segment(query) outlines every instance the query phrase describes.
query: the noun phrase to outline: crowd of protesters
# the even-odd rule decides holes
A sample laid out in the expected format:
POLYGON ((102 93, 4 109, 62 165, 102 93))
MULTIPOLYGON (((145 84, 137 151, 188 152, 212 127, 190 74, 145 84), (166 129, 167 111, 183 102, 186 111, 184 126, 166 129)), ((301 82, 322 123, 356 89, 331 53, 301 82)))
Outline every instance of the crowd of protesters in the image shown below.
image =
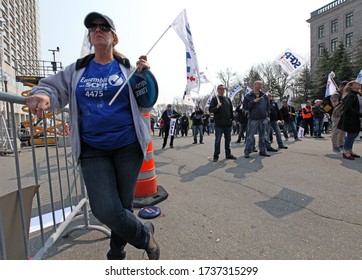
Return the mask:
MULTIPOLYGON (((362 103, 361 84, 356 81, 341 81, 335 93, 323 99, 308 100, 297 109, 287 100, 281 100, 280 105, 275 101, 270 91, 265 92, 261 90, 263 86, 262 81, 255 81, 253 89, 236 108, 231 115, 231 119, 224 120, 223 125, 229 124, 223 127, 223 131, 231 134, 237 136, 235 143, 245 143, 244 156, 249 159, 251 153, 258 151, 255 141, 255 134, 258 133, 258 141, 259 155, 269 157, 269 152, 276 152, 282 149, 288 149, 286 143, 291 137, 296 141, 301 141, 303 137, 323 138, 330 133, 332 152, 342 153, 343 158, 353 160, 360 156, 352 151, 353 142, 360 133, 362 125, 362 103), (277 148, 271 147, 275 136, 277 148)), ((181 116, 178 112, 172 137, 183 137, 192 136, 194 144, 203 144, 204 135, 215 134, 215 113, 226 112, 224 107, 230 102, 219 103, 220 98, 227 100, 225 96, 220 97, 214 97, 214 103, 212 109, 208 108, 203 109, 199 106, 195 106, 194 111, 189 113, 189 118, 184 112, 181 116)), ((159 137, 165 137, 164 121, 161 119, 159 123, 159 137)), ((215 135, 217 147, 220 144, 220 135, 215 135)), ((232 153, 227 146, 226 159, 232 153)), ((215 162, 218 158, 218 154, 213 157, 215 162)), ((218 153, 220 148, 216 147, 218 153)))

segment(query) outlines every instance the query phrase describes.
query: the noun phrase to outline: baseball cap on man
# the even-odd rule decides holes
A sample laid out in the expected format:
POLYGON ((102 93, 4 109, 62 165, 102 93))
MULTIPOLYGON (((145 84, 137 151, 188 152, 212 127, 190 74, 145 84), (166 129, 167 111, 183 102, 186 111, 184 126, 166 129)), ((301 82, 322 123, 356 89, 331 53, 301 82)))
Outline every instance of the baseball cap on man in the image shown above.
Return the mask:
POLYGON ((114 24, 112 20, 108 16, 100 14, 100 13, 95 12, 91 12, 86 16, 84 20, 84 24, 87 29, 91 28, 93 25, 92 21, 95 19, 99 18, 105 20, 108 25, 115 31, 116 31, 115 25, 114 24))
POLYGON ((348 83, 349 82, 345 80, 345 81, 340 82, 339 86, 346 86, 348 83))

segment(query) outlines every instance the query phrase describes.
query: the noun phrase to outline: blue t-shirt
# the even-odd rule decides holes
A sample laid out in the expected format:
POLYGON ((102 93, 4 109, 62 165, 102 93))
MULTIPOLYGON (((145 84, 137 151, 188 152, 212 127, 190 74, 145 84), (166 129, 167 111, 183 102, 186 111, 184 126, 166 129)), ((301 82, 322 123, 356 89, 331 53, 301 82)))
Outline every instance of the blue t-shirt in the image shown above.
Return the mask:
POLYGON ((137 138, 133 121, 129 97, 129 88, 127 84, 110 107, 109 103, 115 94, 126 80, 116 60, 104 65, 98 63, 92 60, 87 67, 77 85, 76 94, 77 101, 80 112, 80 136, 83 141, 94 148, 106 150, 111 150, 123 147, 136 142, 137 138))

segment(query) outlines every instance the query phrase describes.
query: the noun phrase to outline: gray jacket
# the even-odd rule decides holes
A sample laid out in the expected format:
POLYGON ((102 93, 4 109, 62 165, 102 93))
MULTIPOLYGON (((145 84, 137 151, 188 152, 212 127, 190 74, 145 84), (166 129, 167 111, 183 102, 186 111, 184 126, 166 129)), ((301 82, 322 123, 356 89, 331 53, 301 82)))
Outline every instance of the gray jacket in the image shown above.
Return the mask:
MULTIPOLYGON (((71 122, 70 127, 71 146, 74 159, 78 162, 81 150, 80 144, 79 119, 79 113, 75 91, 79 80, 85 70, 87 63, 84 65, 80 65, 79 61, 84 62, 84 59, 71 64, 62 71, 54 75, 45 78, 40 81, 38 85, 32 88, 30 95, 45 93, 50 97, 50 107, 49 111, 58 111, 69 104, 71 122)), ((136 134, 145 158, 148 145, 151 139, 150 126, 149 118, 144 117, 142 114, 150 112, 152 108, 145 108, 139 107, 133 93, 130 84, 129 86, 129 93, 131 108, 133 115, 133 121, 135 126, 136 134)), ((129 65, 128 60, 115 56, 126 79, 127 79, 134 69, 134 67, 129 65)))

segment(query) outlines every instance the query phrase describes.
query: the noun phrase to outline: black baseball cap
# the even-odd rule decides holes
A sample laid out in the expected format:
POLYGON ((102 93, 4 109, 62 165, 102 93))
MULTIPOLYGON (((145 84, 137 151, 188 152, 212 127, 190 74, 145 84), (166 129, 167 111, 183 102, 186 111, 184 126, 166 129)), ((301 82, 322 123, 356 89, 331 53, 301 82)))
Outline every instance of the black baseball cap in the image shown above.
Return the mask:
POLYGON ((114 24, 112 20, 108 16, 95 12, 91 12, 86 16, 84 20, 84 24, 87 29, 91 28, 93 25, 92 21, 95 19, 99 18, 105 20, 108 25, 115 31, 116 31, 116 29, 114 24))

